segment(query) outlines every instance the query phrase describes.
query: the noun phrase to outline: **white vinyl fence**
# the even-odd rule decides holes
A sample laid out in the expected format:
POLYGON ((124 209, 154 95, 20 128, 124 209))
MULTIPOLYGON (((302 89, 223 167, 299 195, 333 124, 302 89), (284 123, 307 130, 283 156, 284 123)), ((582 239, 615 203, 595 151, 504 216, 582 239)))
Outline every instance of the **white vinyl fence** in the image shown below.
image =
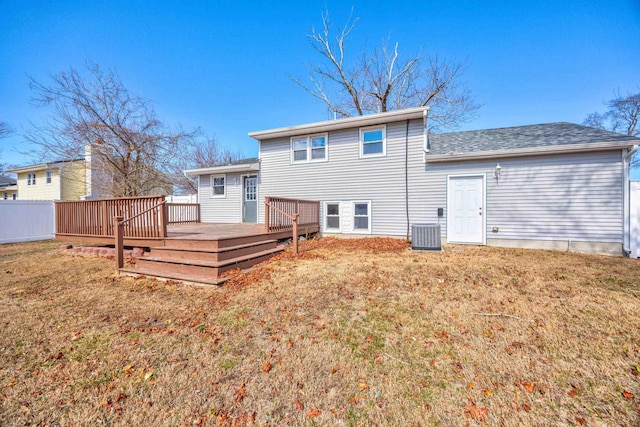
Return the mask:
POLYGON ((8 200, 0 200, 0 244, 53 239, 55 231, 55 214, 53 201, 8 200))

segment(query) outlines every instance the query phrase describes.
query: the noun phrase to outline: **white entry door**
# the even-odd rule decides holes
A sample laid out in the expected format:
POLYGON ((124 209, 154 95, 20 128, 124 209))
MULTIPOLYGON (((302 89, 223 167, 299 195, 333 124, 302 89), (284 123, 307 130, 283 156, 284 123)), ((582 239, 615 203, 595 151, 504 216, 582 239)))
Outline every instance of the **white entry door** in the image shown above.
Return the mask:
POLYGON ((447 243, 484 244, 484 214, 484 176, 459 176, 461 177, 449 176, 448 180, 447 203, 447 243))

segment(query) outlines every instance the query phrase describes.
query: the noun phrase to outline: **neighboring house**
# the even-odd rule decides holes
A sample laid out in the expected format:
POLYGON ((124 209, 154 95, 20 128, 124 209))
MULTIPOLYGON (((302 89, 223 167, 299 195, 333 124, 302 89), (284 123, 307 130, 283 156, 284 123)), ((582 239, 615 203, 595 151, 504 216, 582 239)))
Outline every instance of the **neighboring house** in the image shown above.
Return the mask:
POLYGON ((16 200, 18 196, 18 190, 16 182, 16 179, 6 176, 0 175, 0 200, 16 200))
POLYGON ((440 223, 444 243, 530 247, 616 254, 628 249, 629 225, 629 159, 640 139, 568 123, 555 123, 486 130, 427 135, 427 108, 409 109, 249 133, 259 142, 259 158, 229 165, 185 171, 199 178, 199 200, 202 207, 202 220, 206 222, 264 222, 264 196, 275 196, 321 201, 321 230, 324 235, 357 235, 408 236, 411 224, 440 223))
POLYGON ((22 200, 78 200, 83 198, 87 194, 91 193, 87 192, 85 159, 74 159, 72 160, 60 161, 31 165, 16 168, 6 171, 12 173, 17 174, 17 182, 19 197, 22 200))

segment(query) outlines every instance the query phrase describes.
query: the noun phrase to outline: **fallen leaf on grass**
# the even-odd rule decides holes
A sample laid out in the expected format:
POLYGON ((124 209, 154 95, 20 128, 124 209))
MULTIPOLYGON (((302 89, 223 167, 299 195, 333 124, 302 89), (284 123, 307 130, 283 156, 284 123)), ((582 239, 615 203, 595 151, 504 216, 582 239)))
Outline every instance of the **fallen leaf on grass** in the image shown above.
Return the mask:
POLYGON ((331 374, 335 374, 337 371, 341 369, 342 368, 338 365, 334 366, 331 370, 331 374))
POLYGON ((493 390, 491 389, 485 389, 487 390, 483 390, 482 393, 483 394, 487 396, 491 396, 493 394, 493 390))
POLYGON ((304 405, 297 399, 296 398, 295 403, 296 407, 300 410, 303 410, 304 409, 304 405))
POLYGON ((240 387, 236 388, 234 396, 234 398, 238 403, 242 402, 247 395, 246 392, 246 388, 244 382, 240 387))
POLYGON ((623 390, 622 394, 626 399, 633 400, 634 398, 634 394, 626 390, 623 390))
POLYGON ((579 393, 577 389, 576 388, 572 388, 571 390, 567 392, 568 395, 573 398, 574 397, 576 397, 579 393))
POLYGON ((531 382, 521 382, 522 386, 524 387, 526 391, 530 393, 534 391, 536 386, 535 383, 531 382))
POLYGON ((468 382, 467 385, 467 389, 473 389, 474 387, 474 383, 472 382, 468 382))
POLYGON ((527 412, 527 413, 531 411, 531 407, 528 404, 524 403, 523 403, 522 407, 525 412, 527 412))
POLYGON ((360 392, 366 389, 369 389, 369 385, 363 380, 362 379, 359 383, 360 392))
POLYGON ((267 373, 271 370, 271 366, 270 362, 264 362, 262 367, 262 371, 265 373, 267 373))
POLYGON ((576 420, 579 425, 584 425, 586 424, 586 420, 584 418, 580 417, 576 417, 576 420))
POLYGON ((312 408, 307 415, 309 418, 313 418, 321 414, 322 412, 316 408, 312 408))
POLYGON ((478 408, 474 401, 470 399, 468 404, 466 405, 464 413, 466 417, 469 417, 475 420, 483 421, 488 413, 488 407, 478 408))

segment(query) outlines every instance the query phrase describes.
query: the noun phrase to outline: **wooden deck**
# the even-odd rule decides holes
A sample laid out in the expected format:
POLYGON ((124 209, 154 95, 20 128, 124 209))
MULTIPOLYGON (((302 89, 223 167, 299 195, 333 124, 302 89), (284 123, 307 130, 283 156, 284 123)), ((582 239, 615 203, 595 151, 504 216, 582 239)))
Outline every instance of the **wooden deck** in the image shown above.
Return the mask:
MULTIPOLYGON (((212 242, 219 241, 223 244, 235 241, 268 238, 277 240, 291 238, 292 234, 291 230, 276 232, 266 232, 264 224, 253 224, 203 223, 195 223, 191 224, 168 224, 167 229, 167 237, 144 238, 140 237, 124 237, 124 245, 131 247, 141 247, 145 248, 159 246, 169 246, 176 241, 183 241, 192 242, 195 246, 204 241, 212 242)), ((94 236, 56 233, 56 240, 79 243, 106 245, 114 245, 114 238, 110 236, 94 236)), ((307 226, 300 226, 298 232, 299 236, 305 236, 319 232, 319 225, 309 225, 307 226)))
POLYGON ((209 284, 220 284, 225 280, 221 275, 230 269, 250 267, 284 250, 283 240, 290 239, 297 254, 298 236, 308 236, 319 232, 319 202, 280 198, 265 198, 265 224, 244 224, 200 223, 199 204, 167 204, 163 195, 137 198, 103 199, 88 201, 56 202, 56 240, 103 245, 116 245, 116 266, 121 273, 209 284), (135 260, 135 268, 124 267, 123 250, 125 246, 146 248, 145 254, 135 260))

